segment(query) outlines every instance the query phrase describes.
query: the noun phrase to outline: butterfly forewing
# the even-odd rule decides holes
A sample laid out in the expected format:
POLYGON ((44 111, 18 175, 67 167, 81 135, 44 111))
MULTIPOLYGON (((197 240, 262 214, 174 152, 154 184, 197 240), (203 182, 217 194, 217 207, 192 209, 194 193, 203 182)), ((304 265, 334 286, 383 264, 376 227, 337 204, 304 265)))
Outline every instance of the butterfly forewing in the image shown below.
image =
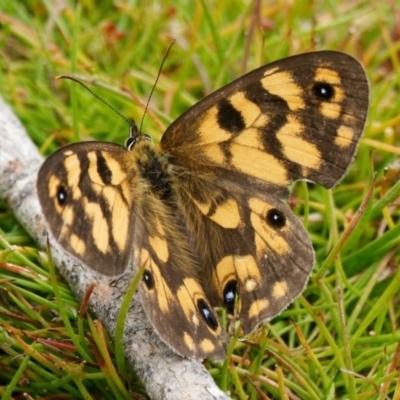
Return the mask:
POLYGON ((172 154, 175 162, 195 171, 213 172, 223 179, 228 179, 236 183, 259 185, 267 190, 288 186, 293 180, 306 179, 330 187, 334 186, 346 171, 353 157, 364 126, 368 107, 368 84, 362 66, 354 59, 346 54, 335 52, 315 52, 287 58, 262 67, 249 73, 207 97, 186 112, 169 127, 161 141, 162 148, 172 154))
POLYGON ((133 164, 129 162, 129 154, 124 147, 104 142, 87 142, 67 146, 59 150, 48 158, 39 171, 37 186, 40 202, 54 236, 66 249, 92 269, 107 275, 113 276, 123 273, 131 256, 133 242, 132 240, 134 195, 132 191, 137 175, 133 164))

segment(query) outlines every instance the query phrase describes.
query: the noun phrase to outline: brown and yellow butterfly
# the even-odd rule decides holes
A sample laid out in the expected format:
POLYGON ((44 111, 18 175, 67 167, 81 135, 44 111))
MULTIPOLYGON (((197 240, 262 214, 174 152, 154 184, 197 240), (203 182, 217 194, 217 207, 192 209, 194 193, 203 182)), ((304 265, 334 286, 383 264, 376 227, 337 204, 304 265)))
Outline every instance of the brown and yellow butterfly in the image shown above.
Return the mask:
POLYGON ((166 130, 158 147, 145 135, 133 129, 127 148, 106 142, 89 142, 69 145, 59 150, 46 160, 39 172, 37 188, 43 211, 55 238, 73 255, 91 269, 111 277, 123 274, 131 261, 135 270, 144 265, 145 269, 140 288, 144 308, 161 339, 180 355, 197 359, 220 359, 224 357, 228 339, 213 308, 222 305, 232 313, 237 295, 239 316, 245 335, 262 322, 270 320, 288 306, 304 290, 314 262, 313 248, 305 229, 283 201, 288 198, 288 187, 293 181, 304 179, 331 188, 343 177, 353 158, 365 123, 368 106, 368 84, 362 66, 350 56, 336 52, 315 52, 287 58, 254 70, 205 98, 187 111, 166 130))

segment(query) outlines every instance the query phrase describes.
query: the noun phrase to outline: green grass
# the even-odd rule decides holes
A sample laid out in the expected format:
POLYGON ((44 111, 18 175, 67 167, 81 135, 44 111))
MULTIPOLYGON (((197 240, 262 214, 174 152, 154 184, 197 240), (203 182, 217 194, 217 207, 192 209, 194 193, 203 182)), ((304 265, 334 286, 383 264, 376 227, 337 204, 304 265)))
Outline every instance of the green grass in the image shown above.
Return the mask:
MULTIPOLYGON (((142 127, 157 141, 168 124, 202 97, 251 69, 286 56, 312 50, 329 49, 345 51, 359 58, 365 67, 371 84, 371 103, 367 127, 356 159, 346 178, 331 192, 315 185, 296 184, 290 197, 294 212, 304 218, 315 248, 317 261, 305 294, 270 324, 258 330, 244 340, 232 340, 231 362, 224 365, 205 363, 217 384, 235 398, 365 399, 400 399, 400 274, 399 163, 399 126, 400 42, 394 34, 396 9, 390 3, 353 1, 331 2, 263 2, 258 15, 253 3, 236 0, 232 2, 200 2, 82 1, 77 8, 74 1, 62 3, 65 8, 56 8, 57 2, 41 0, 23 2, 2 0, 0 4, 0 93, 12 107, 44 155, 67 143, 94 138, 123 144, 128 132, 127 123, 77 84, 53 79, 58 75, 71 72, 79 75, 91 88, 125 116, 139 122, 166 49, 174 37, 176 41, 168 56, 142 127), (372 189, 374 170, 377 178, 372 189)), ((0 202, 0 393, 4 399, 21 398, 23 392, 34 398, 124 398, 146 396, 133 371, 118 375, 113 348, 106 332, 83 311, 62 279, 53 272, 47 259, 13 218, 6 204, 0 202), (69 340, 72 330, 81 336, 81 349, 69 340)))

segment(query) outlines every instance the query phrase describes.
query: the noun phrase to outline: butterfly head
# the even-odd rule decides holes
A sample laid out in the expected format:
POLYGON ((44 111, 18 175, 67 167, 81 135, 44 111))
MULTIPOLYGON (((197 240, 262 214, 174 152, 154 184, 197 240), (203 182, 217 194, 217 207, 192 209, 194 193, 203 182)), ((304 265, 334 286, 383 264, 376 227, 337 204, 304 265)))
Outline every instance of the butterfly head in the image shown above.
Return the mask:
POLYGON ((141 132, 138 128, 136 124, 133 120, 130 120, 129 136, 125 142, 125 146, 129 151, 133 149, 140 141, 148 141, 152 142, 152 140, 150 136, 141 132))

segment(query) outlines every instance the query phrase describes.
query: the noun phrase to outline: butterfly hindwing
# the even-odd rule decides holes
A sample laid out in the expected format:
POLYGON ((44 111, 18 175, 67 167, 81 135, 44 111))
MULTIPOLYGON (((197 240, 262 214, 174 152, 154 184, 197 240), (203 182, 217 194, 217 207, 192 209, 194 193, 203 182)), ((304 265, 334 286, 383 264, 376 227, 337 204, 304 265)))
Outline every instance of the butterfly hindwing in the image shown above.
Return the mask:
POLYGON ((249 187, 241 192, 223 189, 211 180, 192 176, 192 185, 181 184, 180 201, 182 212, 187 223, 200 258, 200 269, 203 273, 204 285, 207 296, 215 305, 225 306, 229 312, 233 312, 234 298, 238 293, 240 318, 244 332, 248 333, 262 321, 269 320, 278 314, 292 302, 303 290, 306 284, 314 262, 314 252, 309 238, 302 224, 294 215, 287 205, 267 193, 261 195, 258 191, 249 187))
POLYGON ((222 328, 218 317, 204 292, 203 285, 198 273, 196 256, 189 247, 188 234, 181 235, 185 229, 184 225, 180 224, 179 210, 175 210, 173 217, 170 210, 153 197, 145 199, 147 215, 142 220, 146 222, 140 230, 141 236, 135 235, 134 249, 134 264, 145 267, 141 288, 142 301, 147 314, 156 330, 166 343, 181 355, 199 359, 211 358, 215 360, 220 360, 224 358, 228 341, 226 333, 222 328))

